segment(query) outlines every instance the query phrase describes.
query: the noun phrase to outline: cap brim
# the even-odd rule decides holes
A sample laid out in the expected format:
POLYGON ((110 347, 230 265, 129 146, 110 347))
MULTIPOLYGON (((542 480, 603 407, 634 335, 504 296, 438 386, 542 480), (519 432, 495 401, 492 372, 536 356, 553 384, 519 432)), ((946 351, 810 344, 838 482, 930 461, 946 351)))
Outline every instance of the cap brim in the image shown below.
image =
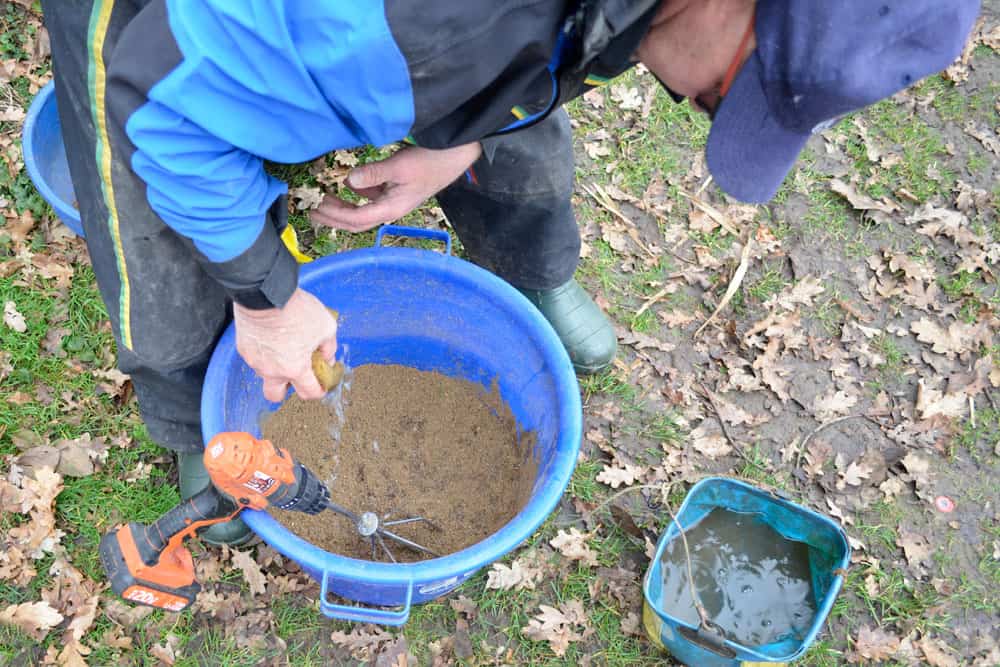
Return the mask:
POLYGON ((785 130, 770 111, 761 82, 761 63, 755 50, 745 63, 716 111, 706 147, 706 161, 716 183, 727 193, 739 200, 750 203, 763 203, 769 201, 777 191, 811 135, 785 130))

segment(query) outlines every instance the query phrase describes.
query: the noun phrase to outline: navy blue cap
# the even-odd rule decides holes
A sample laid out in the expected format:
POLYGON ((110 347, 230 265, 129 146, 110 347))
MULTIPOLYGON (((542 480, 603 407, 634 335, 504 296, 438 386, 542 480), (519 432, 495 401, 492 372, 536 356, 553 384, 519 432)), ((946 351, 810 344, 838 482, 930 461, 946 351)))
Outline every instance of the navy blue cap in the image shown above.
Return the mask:
POLYGON ((766 202, 775 194, 811 135, 829 126, 844 115, 888 97, 929 75, 944 69, 960 55, 980 10, 979 0, 757 0, 755 21, 756 49, 743 66, 715 113, 706 150, 707 164, 717 184, 733 197, 746 202, 766 202))

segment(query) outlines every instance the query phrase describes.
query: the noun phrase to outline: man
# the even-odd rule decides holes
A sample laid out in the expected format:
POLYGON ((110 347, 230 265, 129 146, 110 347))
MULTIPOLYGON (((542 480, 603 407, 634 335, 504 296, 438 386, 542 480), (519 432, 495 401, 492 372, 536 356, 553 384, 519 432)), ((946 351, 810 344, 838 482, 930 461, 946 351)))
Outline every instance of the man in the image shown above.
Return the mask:
MULTIPOLYGON (((52 44, 58 102, 72 173, 94 269, 119 342, 119 367, 131 375, 151 437, 180 453, 181 495, 188 497, 209 483, 200 462, 199 398, 202 379, 214 344, 231 317, 235 320, 238 351, 262 378, 266 398, 280 401, 289 384, 307 400, 322 395, 308 360, 317 347, 330 359, 336 349, 336 325, 320 302, 297 287, 297 265, 278 237, 286 222, 285 185, 264 173, 262 161, 301 162, 335 149, 408 140, 415 145, 352 172, 347 183, 371 202, 359 207, 328 197, 313 215, 316 222, 357 232, 393 220, 435 194, 473 261, 490 269, 524 292, 552 323, 580 373, 602 370, 615 355, 614 330, 573 278, 580 239, 570 202, 573 172, 569 122, 560 105, 642 61, 676 99, 686 97, 715 118, 707 149, 707 163, 722 189, 747 202, 770 199, 813 130, 945 67, 960 51, 978 11, 977 0, 919 0, 660 0, 349 2, 329 0, 42 0, 52 44)), ((205 533, 210 542, 238 542, 248 537, 243 524, 234 522, 205 533)))

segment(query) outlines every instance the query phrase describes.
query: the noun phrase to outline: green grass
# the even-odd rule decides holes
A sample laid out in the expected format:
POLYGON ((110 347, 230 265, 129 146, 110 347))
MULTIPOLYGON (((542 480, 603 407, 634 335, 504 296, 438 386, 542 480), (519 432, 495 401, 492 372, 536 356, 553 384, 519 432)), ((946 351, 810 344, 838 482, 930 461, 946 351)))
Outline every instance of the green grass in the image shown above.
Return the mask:
POLYGON ((808 194, 809 204, 809 210, 804 218, 804 227, 810 233, 828 236, 842 242, 849 238, 849 227, 852 214, 848 204, 838 195, 821 184, 816 187, 811 189, 808 194))
POLYGON ((597 394, 603 394, 619 398, 624 402, 631 402, 637 395, 637 388, 630 384, 619 375, 619 371, 613 367, 602 372, 581 378, 580 385, 586 400, 597 394))
POLYGON ((602 485, 596 481, 596 476, 604 469, 604 464, 599 461, 589 460, 583 460, 577 464, 568 488, 570 495, 586 502, 592 502, 596 500, 602 491, 602 485))
POLYGON ((789 284, 785 279, 784 275, 780 268, 773 266, 767 266, 761 276, 745 287, 745 290, 748 295, 758 302, 763 302, 772 296, 779 293, 789 284))
POLYGON ((848 152, 855 161, 855 166, 867 193, 874 197, 893 196, 898 189, 904 188, 922 203, 937 194, 948 196, 955 183, 955 176, 947 162, 947 151, 944 139, 938 130, 923 122, 914 122, 912 117, 905 109, 890 101, 882 101, 861 114, 870 125, 869 136, 889 151, 897 152, 902 158, 897 164, 884 168, 869 161, 866 154, 866 147, 854 129, 850 130, 848 146, 848 152))

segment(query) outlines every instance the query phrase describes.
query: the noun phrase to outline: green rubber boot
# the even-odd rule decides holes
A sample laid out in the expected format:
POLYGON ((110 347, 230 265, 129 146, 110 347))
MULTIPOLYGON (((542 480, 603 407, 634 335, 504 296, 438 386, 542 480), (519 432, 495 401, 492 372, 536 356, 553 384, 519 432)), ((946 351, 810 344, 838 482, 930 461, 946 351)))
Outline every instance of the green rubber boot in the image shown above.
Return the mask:
POLYGON ((518 288, 539 310, 553 327, 567 351, 577 373, 583 375, 595 374, 608 367, 616 356, 617 344, 615 332, 610 322, 593 300, 575 280, 571 280, 559 287, 547 290, 527 290, 518 288))
MULTIPOLYGON (((203 461, 203 453, 178 453, 179 486, 182 500, 186 500, 206 488, 211 482, 203 461)), ((214 545, 223 545, 238 546, 246 543, 254 537, 254 533, 250 529, 239 517, 227 522, 213 525, 199 533, 200 539, 214 545)))

